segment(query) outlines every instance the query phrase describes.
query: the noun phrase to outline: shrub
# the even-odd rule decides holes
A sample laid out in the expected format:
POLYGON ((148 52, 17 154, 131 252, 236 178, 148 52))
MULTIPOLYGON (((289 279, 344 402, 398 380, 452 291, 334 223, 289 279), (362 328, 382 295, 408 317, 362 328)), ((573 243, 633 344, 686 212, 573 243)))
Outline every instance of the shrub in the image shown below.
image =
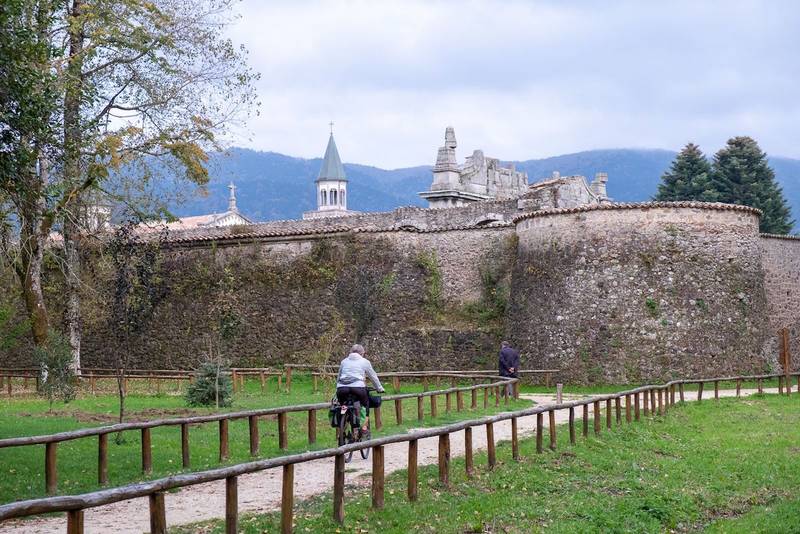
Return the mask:
POLYGON ((73 363, 70 345, 64 337, 56 332, 50 331, 46 345, 34 347, 34 357, 41 370, 41 377, 39 394, 48 399, 51 412, 54 400, 61 400, 66 404, 75 398, 77 393, 76 377, 72 364, 73 363))
POLYGON ((230 369, 211 362, 207 362, 202 364, 195 374, 195 380, 189 387, 186 394, 186 401, 189 406, 210 406, 223 407, 232 405, 232 381, 230 375, 230 369))

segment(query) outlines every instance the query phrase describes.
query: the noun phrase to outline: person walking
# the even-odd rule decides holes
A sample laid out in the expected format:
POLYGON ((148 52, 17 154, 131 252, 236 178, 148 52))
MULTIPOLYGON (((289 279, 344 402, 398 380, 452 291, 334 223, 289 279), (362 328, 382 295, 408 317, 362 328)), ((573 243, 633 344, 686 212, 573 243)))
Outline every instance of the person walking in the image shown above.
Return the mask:
MULTIPOLYGON (((499 356, 499 374, 503 377, 519 378, 520 355, 519 351, 511 347, 510 343, 507 341, 502 341, 499 356)), ((508 396, 512 396, 512 384, 506 384, 506 392, 508 396)))

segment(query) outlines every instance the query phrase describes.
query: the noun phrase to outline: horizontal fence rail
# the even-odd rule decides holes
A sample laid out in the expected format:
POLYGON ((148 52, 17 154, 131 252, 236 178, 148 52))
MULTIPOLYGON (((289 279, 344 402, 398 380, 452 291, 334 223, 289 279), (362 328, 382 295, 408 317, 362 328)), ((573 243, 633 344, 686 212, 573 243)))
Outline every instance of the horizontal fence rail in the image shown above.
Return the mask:
MULTIPOLYGON (((187 417, 159 419, 86 428, 45 435, 28 436, 0 439, 0 449, 13 447, 45 445, 45 489, 48 494, 55 494, 57 490, 57 445, 62 442, 98 436, 98 484, 108 484, 108 434, 137 430, 141 432, 141 465, 143 473, 151 473, 152 467, 151 429, 179 425, 181 429, 182 468, 189 468, 191 455, 189 435, 191 425, 219 422, 219 461, 223 462, 229 458, 229 421, 247 419, 249 424, 250 454, 257 457, 260 448, 259 417, 277 416, 278 445, 281 450, 288 449, 288 413, 307 412, 307 439, 309 444, 316 443, 318 410, 328 410, 330 402, 321 403, 305 404, 187 417)), ((507 385, 512 384, 512 395, 516 398, 519 393, 516 380, 503 377, 458 375, 442 373, 436 377, 455 380, 472 379, 493 381, 473 385, 413 393, 383 396, 383 402, 393 401, 397 423, 402 425, 403 401, 409 399, 417 399, 419 421, 425 417, 422 399, 431 398, 430 417, 437 417, 437 397, 446 399, 446 412, 452 409, 452 397, 456 396, 457 401, 455 409, 460 412, 464 409, 463 396, 465 392, 471 392, 471 409, 477 408, 477 392, 483 390, 483 407, 487 409, 490 393, 495 397, 495 406, 499 406, 502 395, 508 403, 507 385)), ((374 407, 374 420, 376 431, 382 428, 381 407, 374 407)), ((407 377, 416 376, 416 373, 401 373, 407 377)))
MULTIPOLYGON (((677 386, 680 402, 684 400, 684 384, 712 384, 717 398, 720 382, 736 382, 736 393, 740 394, 742 381, 757 381, 760 392, 762 381, 778 378, 788 393, 792 388, 788 377, 800 377, 800 373, 779 374, 676 380, 660 385, 647 385, 616 393, 599 395, 574 401, 551 404, 464 421, 445 426, 414 431, 322 450, 255 461, 193 473, 176 475, 156 480, 78 495, 51 497, 21 501, 0 506, 0 520, 54 512, 66 512, 69 532, 83 532, 83 511, 89 508, 144 497, 149 497, 152 532, 167 532, 164 517, 164 500, 169 490, 220 480, 226 480, 226 531, 235 533, 238 514, 236 486, 238 476, 281 467, 283 471, 283 484, 281 502, 281 532, 292 532, 293 510, 294 464, 334 457, 333 474, 334 481, 333 504, 334 520, 344 522, 344 454, 365 449, 373 450, 372 496, 375 507, 383 506, 384 470, 384 447, 391 444, 408 443, 408 500, 415 501, 418 497, 418 440, 439 437, 439 481, 447 486, 449 479, 450 457, 449 436, 456 432, 465 431, 465 466, 468 476, 473 473, 472 428, 480 426, 486 427, 488 465, 490 469, 496 465, 494 425, 509 420, 512 426, 512 454, 515 459, 519 458, 516 427, 520 417, 536 416, 536 447, 539 454, 544 450, 543 419, 546 413, 550 422, 549 449, 556 450, 555 410, 569 410, 569 438, 571 443, 576 443, 576 409, 581 409, 583 437, 589 437, 590 409, 593 417, 593 433, 600 434, 603 427, 601 409, 606 409, 606 428, 611 428, 614 418, 619 426, 622 421, 622 401, 625 405, 625 422, 630 423, 641 418, 640 406, 644 406, 645 414, 664 415, 669 407, 675 404, 677 386)), ((697 399, 702 401, 703 387, 698 387, 697 399)))

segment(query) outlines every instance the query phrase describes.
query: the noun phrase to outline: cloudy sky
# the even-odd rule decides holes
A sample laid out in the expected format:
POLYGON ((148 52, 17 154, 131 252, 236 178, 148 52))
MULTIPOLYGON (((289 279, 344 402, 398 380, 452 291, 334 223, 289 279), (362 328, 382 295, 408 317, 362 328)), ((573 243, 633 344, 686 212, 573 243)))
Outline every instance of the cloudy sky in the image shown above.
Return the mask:
POLYGON ((700 144, 706 152, 713 152, 733 135, 752 135, 769 154, 799 157, 800 98, 800 1, 650 1, 358 2, 326 2, 245 0, 236 8, 242 17, 230 29, 231 38, 249 48, 251 64, 263 76, 257 85, 262 113, 249 121, 247 134, 233 141, 238 145, 305 157, 322 156, 327 141, 328 121, 335 121, 334 131, 343 160, 389 168, 433 163, 447 124, 456 127, 460 159, 477 147, 496 158, 522 160, 598 148, 634 147, 678 149, 689 140, 700 144))

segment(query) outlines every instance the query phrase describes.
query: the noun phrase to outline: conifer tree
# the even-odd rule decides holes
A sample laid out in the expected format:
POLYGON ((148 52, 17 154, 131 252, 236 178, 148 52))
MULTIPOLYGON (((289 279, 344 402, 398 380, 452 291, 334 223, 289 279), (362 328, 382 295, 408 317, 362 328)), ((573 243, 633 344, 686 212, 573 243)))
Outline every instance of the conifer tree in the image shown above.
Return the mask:
POLYGON ((726 145, 714 157, 712 176, 715 190, 719 193, 719 202, 745 205, 760 209, 763 213, 760 224, 760 230, 765 233, 786 234, 791 230, 794 221, 790 219, 790 210, 781 188, 775 180, 774 171, 769 167, 766 154, 761 150, 756 141, 749 137, 742 136, 729 139, 726 145))
POLYGON ((715 202, 719 200, 719 194, 714 188, 711 178, 711 166, 698 146, 692 143, 688 143, 673 161, 669 170, 662 175, 662 181, 659 185, 658 192, 654 199, 658 201, 672 201, 693 200, 709 202, 715 202))

